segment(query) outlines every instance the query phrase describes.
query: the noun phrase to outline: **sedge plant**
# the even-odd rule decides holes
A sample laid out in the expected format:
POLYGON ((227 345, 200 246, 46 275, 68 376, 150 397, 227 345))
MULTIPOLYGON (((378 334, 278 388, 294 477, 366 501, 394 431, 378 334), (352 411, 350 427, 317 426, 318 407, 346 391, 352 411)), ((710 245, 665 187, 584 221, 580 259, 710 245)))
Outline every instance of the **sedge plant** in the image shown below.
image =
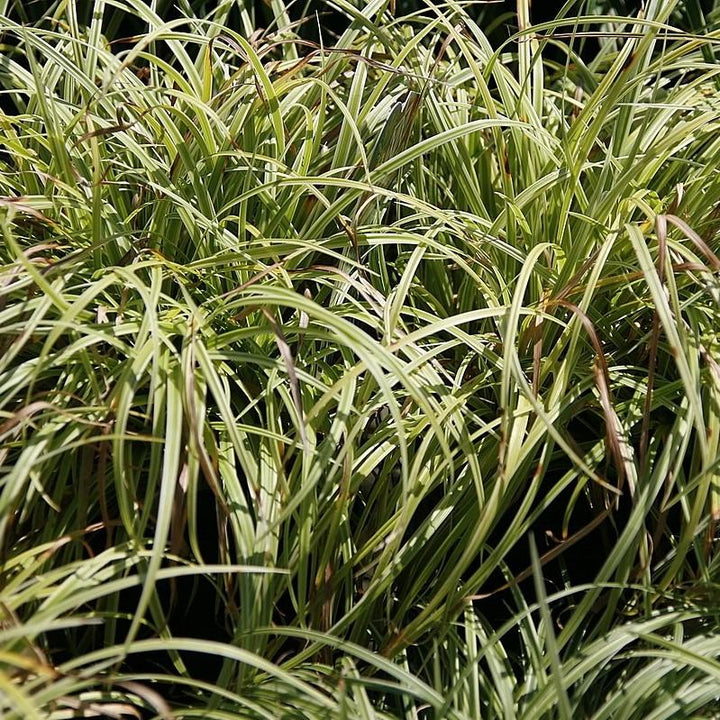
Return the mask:
POLYGON ((0 1, 0 554, 0 706, 3 717, 348 718, 714 718, 720 699, 720 552, 720 112, 717 11, 690 0, 649 0, 630 18, 605 3, 567 2, 553 21, 533 23, 529 1, 519 0, 503 38, 490 30, 489 8, 471 3, 328 0, 338 29, 312 40, 318 14, 273 0, 266 15, 241 1, 158 3, 145 0, 62 0, 41 12, 0 1))

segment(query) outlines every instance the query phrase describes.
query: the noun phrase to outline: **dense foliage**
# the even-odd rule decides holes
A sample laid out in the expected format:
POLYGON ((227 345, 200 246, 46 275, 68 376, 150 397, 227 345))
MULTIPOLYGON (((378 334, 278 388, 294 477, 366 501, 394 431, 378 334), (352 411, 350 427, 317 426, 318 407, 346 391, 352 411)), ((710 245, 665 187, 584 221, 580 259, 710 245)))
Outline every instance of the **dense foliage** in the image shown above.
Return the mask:
POLYGON ((144 0, 63 0, 45 8, 0 0, 0 712, 4 718, 130 717, 275 718, 716 718, 720 701, 720 82, 718 9, 710 3, 650 0, 630 19, 619 3, 566 3, 554 20, 532 24, 528 0, 519 0, 511 17, 471 3, 334 0, 303 9, 274 0, 260 10, 237 0, 167 3, 144 0), (317 30, 323 8, 332 12, 334 33, 317 30))

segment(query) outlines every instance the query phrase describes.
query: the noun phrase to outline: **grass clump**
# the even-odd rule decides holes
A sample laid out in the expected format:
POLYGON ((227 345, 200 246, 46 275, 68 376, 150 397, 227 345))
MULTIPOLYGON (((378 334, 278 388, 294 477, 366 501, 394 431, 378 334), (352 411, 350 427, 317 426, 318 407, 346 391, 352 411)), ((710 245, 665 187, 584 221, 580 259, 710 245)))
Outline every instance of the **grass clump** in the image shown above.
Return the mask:
POLYGON ((424 718, 670 718, 715 716, 719 680, 720 358, 720 118, 717 14, 696 2, 650 1, 637 17, 620 17, 601 5, 568 3, 555 20, 531 25, 528 3, 518 1, 510 40, 492 42, 487 8, 453 2, 400 8, 335 0, 328 6, 343 19, 333 40, 311 41, 310 15, 275 2, 265 31, 253 9, 235 2, 162 4, 133 0, 65 1, 37 19, 7 0, 1 9, 0 268, 0 701, 3 717, 424 718))

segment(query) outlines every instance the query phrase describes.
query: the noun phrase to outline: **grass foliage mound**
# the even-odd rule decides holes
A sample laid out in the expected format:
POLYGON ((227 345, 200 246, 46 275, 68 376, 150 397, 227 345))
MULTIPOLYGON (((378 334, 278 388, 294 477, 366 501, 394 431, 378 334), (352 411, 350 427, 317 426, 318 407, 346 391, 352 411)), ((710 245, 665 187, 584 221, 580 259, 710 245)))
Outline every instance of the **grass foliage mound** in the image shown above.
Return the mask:
POLYGON ((532 24, 527 1, 490 27, 487 7, 451 0, 441 5, 333 0, 317 14, 271 0, 263 19, 241 1, 157 3, 146 0, 62 0, 38 18, 10 0, 0 2, 0 712, 9 719, 92 717, 433 719, 716 718, 720 692, 720 82, 718 13, 696 1, 650 0, 634 18, 621 18, 604 3, 567 3, 555 21, 532 24), (326 8, 333 9, 338 34, 317 31, 326 8))

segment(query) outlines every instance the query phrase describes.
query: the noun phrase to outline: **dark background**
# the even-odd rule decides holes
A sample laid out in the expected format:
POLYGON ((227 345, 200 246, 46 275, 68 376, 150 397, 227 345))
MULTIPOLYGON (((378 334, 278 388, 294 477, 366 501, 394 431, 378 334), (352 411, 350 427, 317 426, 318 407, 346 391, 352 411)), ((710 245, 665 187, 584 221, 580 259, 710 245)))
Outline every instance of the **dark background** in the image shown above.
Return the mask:
MULTIPOLYGON (((533 22, 541 22, 554 19, 563 6, 568 5, 566 16, 612 12, 622 15, 635 15, 642 4, 639 0, 577 0, 573 4, 557 0, 535 0, 531 9, 533 22)), ((298 0, 286 2, 292 21, 311 16, 312 21, 301 25, 300 34, 311 39, 317 39, 318 30, 315 14, 319 16, 324 39, 329 40, 347 27, 348 19, 339 12, 331 10, 323 0, 298 0)), ((491 40, 500 43, 515 31, 516 0, 502 0, 498 2, 480 3, 467 11, 484 27, 492 27, 491 40)), ((157 0, 157 13, 165 20, 180 18, 190 9, 197 17, 205 17, 217 7, 218 0, 157 0)), ((137 17, 114 10, 108 6, 105 12, 106 21, 105 34, 112 39, 143 33, 144 27, 137 17)), ((686 0, 672 21, 688 30, 698 30, 702 25, 702 17, 716 5, 716 0, 686 0)), ((59 3, 42 0, 31 0, 25 3, 18 0, 12 4, 12 15, 27 22, 35 22, 53 13, 59 3)), ((273 14, 268 2, 261 0, 247 0, 245 7, 250 13, 257 28, 267 28, 273 25, 273 14)), ((396 17, 425 7, 423 0, 396 0, 396 17)), ((80 24, 89 24, 94 0, 83 0, 77 4, 80 24)))

